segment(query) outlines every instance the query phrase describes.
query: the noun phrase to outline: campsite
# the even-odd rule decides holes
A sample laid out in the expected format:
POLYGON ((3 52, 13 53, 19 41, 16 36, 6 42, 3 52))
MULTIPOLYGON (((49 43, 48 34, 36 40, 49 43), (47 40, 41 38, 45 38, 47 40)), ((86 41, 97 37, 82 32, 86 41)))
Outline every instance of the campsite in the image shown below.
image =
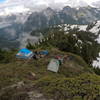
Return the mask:
MULTIPOLYGON (((32 63, 36 64, 34 63, 38 63, 36 65, 36 67, 40 68, 42 66, 39 66, 40 61, 42 61, 46 64, 43 65, 45 66, 44 69, 46 66, 46 73, 52 72, 57 73, 62 72, 60 71, 64 70, 65 67, 64 66, 71 68, 72 65, 73 67, 73 63, 71 62, 76 61, 79 60, 74 58, 76 58, 75 55, 71 55, 70 53, 67 54, 63 52, 59 52, 61 51, 55 49, 55 51, 53 50, 54 51, 50 50, 37 50, 33 51, 35 50, 31 50, 24 48, 20 50, 19 51, 16 55, 16 61, 19 61, 21 64, 22 62, 26 64, 32 63), (70 65, 69 62, 70 62, 72 63, 70 65), (68 66, 65 65, 67 64, 68 66)), ((80 63, 79 65, 76 66, 78 67, 78 66, 80 67, 80 63)), ((74 69, 80 69, 78 68, 76 68, 74 69)), ((83 62, 84 64, 86 63, 84 62, 83 62)), ((68 68, 67 70, 69 70, 68 68)))
MULTIPOLYGON (((67 40, 73 39, 71 36, 65 38, 65 35, 61 34, 57 34, 55 40, 48 40, 44 42, 40 43, 36 45, 35 46, 30 44, 25 48, 17 49, 7 52, 1 51, 0 76, 0 99, 3 100, 98 100, 100 92, 100 79, 99 75, 96 74, 89 64, 92 58, 89 57, 91 57, 93 53, 89 51, 89 52, 90 53, 86 52, 87 55, 84 55, 84 50, 87 49, 87 44, 83 45, 83 48, 85 45, 85 48, 80 50, 79 48, 74 47, 75 42, 71 43, 67 40), (66 45, 68 41, 69 45, 66 45), (64 45, 61 44, 64 43, 64 45), (82 55, 79 54, 83 53, 82 54, 82 55)), ((90 44, 89 47, 90 49, 90 44)))
POLYGON ((100 0, 0 0, 0 100, 100 100, 100 0))
MULTIPOLYGON (((26 48, 23 48, 20 50, 19 51, 16 55, 17 60, 18 59, 25 60, 25 62, 29 62, 33 60, 37 60, 38 63, 38 60, 42 58, 46 59, 46 56, 49 57, 49 54, 53 52, 50 52, 46 50, 42 50, 38 51, 39 50, 35 51, 37 50, 33 51, 32 51, 26 48)), ((49 71, 56 72, 56 74, 59 70, 59 69, 66 59, 67 62, 68 59, 71 60, 73 59, 70 59, 74 57, 72 56, 65 55, 67 56, 63 55, 65 54, 62 55, 58 53, 59 54, 55 54, 57 55, 51 57, 50 59, 51 59, 48 64, 47 66, 47 70, 49 71)))
MULTIPOLYGON (((57 33, 56 38, 55 40, 48 40, 34 46, 29 44, 26 48, 17 49, 7 52, 1 51, 0 76, 0 100, 98 100, 100 92, 100 77, 94 71, 89 64, 92 58, 89 58, 95 53, 89 51, 89 53, 84 51, 86 50, 88 46, 84 43, 86 45, 83 45, 84 49, 81 49, 74 47, 75 41, 74 43, 73 37, 65 37, 65 35, 61 34, 61 35, 57 33), (70 39, 72 39, 71 42, 73 40, 70 45, 70 39), (83 54, 86 53, 86 55, 83 54), (61 44, 63 43, 64 45, 61 44)), ((90 49, 90 45, 88 44, 89 45, 89 49, 90 49)))
MULTIPOLYGON (((59 100, 63 98, 63 100, 65 100, 66 96, 69 98, 73 96, 74 99, 76 97, 72 95, 74 94, 77 94, 80 95, 81 91, 81 86, 85 85, 84 86, 84 92, 87 88, 89 90, 84 93, 89 93, 87 92, 92 90, 88 87, 87 86, 84 82, 85 81, 87 82, 92 78, 93 81, 90 83, 92 87, 95 91, 99 91, 94 89, 97 87, 93 85, 96 83, 92 83, 95 81, 98 86, 99 84, 99 83, 97 76, 95 76, 93 71, 92 71, 81 57, 74 54, 70 53, 63 52, 55 48, 50 48, 52 49, 46 49, 47 52, 48 51, 47 55, 43 56, 39 56, 41 55, 37 53, 41 51, 46 51, 43 49, 36 50, 38 49, 33 50, 29 50, 26 54, 31 52, 35 53, 39 55, 38 59, 30 58, 26 59, 26 57, 23 59, 23 55, 22 56, 21 54, 22 58, 21 58, 15 55, 22 52, 19 52, 24 50, 18 50, 13 53, 10 59, 10 62, 6 64, 3 67, 3 64, 0 64, 0 89, 1 87, 0 94, 0 99, 2 100, 6 100, 5 98, 7 98, 7 100, 15 100, 24 100, 27 98, 35 98, 35 100, 59 100), (57 59, 60 59, 60 58, 65 57, 61 65, 59 62, 57 59), (73 87, 73 94, 72 94, 71 90, 73 87), (66 94, 65 91, 68 91, 69 94, 66 94), (63 93, 66 95, 63 96, 62 98, 62 93, 63 93), (80 94, 76 93, 76 89, 79 93, 80 94), (80 80, 78 81, 76 83, 76 80, 80 80), (57 91, 55 91, 55 89, 56 87, 57 91), (85 75, 83 74, 86 73, 85 75), (59 91, 61 92, 56 92, 59 91), (6 70, 6 74, 5 72, 6 70), (76 86, 77 84, 77 88, 76 86)), ((28 50, 24 49, 26 53, 26 51, 28 50)), ((42 53, 42 55, 44 54, 46 53, 42 53)), ((94 93, 93 91, 94 95, 97 95, 94 93)), ((23 52, 21 53, 24 54, 23 52)))

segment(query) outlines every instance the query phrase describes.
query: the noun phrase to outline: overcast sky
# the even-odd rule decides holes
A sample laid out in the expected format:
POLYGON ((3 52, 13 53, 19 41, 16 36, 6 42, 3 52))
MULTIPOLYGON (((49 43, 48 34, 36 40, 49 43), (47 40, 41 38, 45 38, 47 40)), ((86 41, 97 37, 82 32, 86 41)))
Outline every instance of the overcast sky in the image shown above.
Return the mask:
POLYGON ((8 4, 8 3, 22 3, 23 1, 24 3, 29 3, 30 2, 34 4, 45 4, 45 5, 53 4, 53 3, 61 3, 61 4, 72 4, 72 5, 77 5, 77 4, 79 5, 80 4, 84 3, 84 4, 87 3, 87 4, 91 4, 92 2, 95 2, 100 0, 0 0, 0 2, 3 2, 3 3, 1 3, 1 6, 2 4, 8 4), (80 3, 78 4, 78 3, 80 3), (4 1, 4 2, 3 1, 4 1))
MULTIPOLYGON (((41 1, 39 2, 44 1, 52 1, 61 2, 65 2, 69 0, 37 0, 37 1, 41 1)), ((23 0, 0 0, 0 2, 11 1, 25 1, 23 0)), ((75 1, 84 1, 90 3, 94 1, 94 0, 74 0, 75 1)), ((32 0, 32 1, 36 1, 36 0, 32 0)), ((95 0, 95 1, 99 1, 97 0, 95 0)))
MULTIPOLYGON (((49 1, 53 2, 51 1, 60 2, 73 1, 84 1, 88 3, 90 3, 94 1, 100 1, 98 0, 31 0, 33 1, 37 2, 35 1, 41 2, 45 2, 43 1, 47 2, 51 2, 49 1)), ((11 1, 11 2, 18 1, 25 1, 23 0, 0 0, 1 2, 4 1, 8 1, 6 2, 11 1)), ((32 1, 30 0, 27 2, 32 1)))
POLYGON ((100 6, 99 4, 100 0, 0 0, 0 9, 2 9, 10 7, 11 8, 15 6, 20 6, 15 9, 22 9, 22 11, 27 8, 31 8, 35 10, 37 9, 41 10, 39 9, 43 9, 47 7, 57 8, 61 8, 67 5, 71 6, 72 7, 86 6, 90 5, 91 6, 95 5, 95 7, 100 6), (96 3, 93 3, 94 2, 96 3))

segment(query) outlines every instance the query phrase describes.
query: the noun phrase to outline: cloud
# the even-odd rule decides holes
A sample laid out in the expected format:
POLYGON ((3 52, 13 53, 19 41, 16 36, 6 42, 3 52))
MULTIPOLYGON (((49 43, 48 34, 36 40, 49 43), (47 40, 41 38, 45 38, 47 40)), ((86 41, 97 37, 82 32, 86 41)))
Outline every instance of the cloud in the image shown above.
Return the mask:
POLYGON ((95 1, 95 3, 94 2, 93 4, 94 0, 6 0, 5 2, 0 4, 0 15, 5 15, 3 14, 7 15, 11 13, 15 13, 13 12, 17 13, 26 12, 30 10, 28 9, 32 9, 32 11, 39 11, 44 9, 48 7, 51 7, 55 9, 57 8, 61 8, 67 5, 74 7, 84 6, 93 5, 93 6, 98 5, 98 3, 100 1, 100 0, 96 0, 95 1), (96 1, 98 2, 96 3, 96 1))
POLYGON ((16 35, 16 31, 13 29, 6 28, 5 31, 7 34, 8 35, 12 36, 10 37, 15 37, 16 35))
POLYGON ((95 1, 91 4, 94 6, 100 8, 100 0, 96 0, 98 1, 95 1))
MULTIPOLYGON (((15 4, 19 4, 32 7, 33 5, 33 7, 37 5, 37 6, 40 5, 50 6, 58 4, 59 4, 63 5, 61 4, 66 5, 77 6, 81 5, 79 6, 82 6, 86 4, 91 4, 94 0, 28 0, 30 1, 24 0, 7 0, 2 4, 1 5, 5 4, 3 5, 15 4)), ((95 0, 96 1, 98 0, 95 0)))
POLYGON ((0 15, 1 16, 6 16, 12 14, 16 13, 14 14, 19 13, 23 13, 29 11, 29 9, 24 7, 23 5, 17 5, 19 6, 14 6, 6 7, 2 9, 1 8, 0 15))
POLYGON ((25 48, 28 42, 32 44, 37 43, 39 39, 40 38, 42 37, 32 36, 30 34, 24 33, 21 35, 20 36, 18 40, 20 43, 20 48, 25 48))

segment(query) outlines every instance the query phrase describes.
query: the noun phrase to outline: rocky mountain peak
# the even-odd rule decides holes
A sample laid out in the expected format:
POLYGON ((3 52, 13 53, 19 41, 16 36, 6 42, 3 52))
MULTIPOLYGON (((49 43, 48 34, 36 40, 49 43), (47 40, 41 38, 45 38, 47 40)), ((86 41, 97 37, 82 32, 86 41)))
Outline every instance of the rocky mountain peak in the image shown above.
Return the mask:
POLYGON ((69 6, 66 6, 62 9, 65 10, 73 9, 69 6))

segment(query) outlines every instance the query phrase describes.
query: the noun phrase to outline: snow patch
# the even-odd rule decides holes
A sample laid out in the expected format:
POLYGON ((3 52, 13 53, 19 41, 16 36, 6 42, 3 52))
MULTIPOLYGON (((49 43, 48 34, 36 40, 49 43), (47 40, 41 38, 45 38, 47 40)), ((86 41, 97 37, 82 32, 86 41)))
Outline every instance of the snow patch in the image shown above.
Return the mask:
POLYGON ((92 65, 94 65, 92 66, 97 68, 98 66, 100 69, 100 54, 99 52, 99 57, 97 57, 97 60, 94 60, 92 65))
POLYGON ((78 40, 78 42, 82 44, 83 43, 82 40, 78 40))
POLYGON ((86 31, 87 27, 87 25, 80 25, 79 28, 79 30, 86 31))
POLYGON ((99 26, 100 28, 100 21, 97 21, 97 22, 93 28, 89 30, 91 32, 96 34, 97 35, 100 29, 99 26))

